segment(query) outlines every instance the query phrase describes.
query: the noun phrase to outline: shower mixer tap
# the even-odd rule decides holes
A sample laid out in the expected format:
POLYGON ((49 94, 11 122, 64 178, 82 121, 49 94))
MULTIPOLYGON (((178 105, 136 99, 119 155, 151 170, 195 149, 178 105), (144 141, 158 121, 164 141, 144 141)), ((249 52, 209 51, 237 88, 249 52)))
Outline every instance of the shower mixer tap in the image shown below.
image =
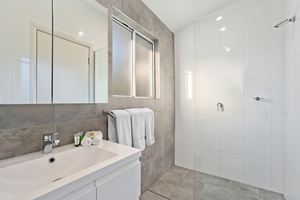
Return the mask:
POLYGON ((260 101, 264 98, 260 97, 255 97, 254 100, 259 101, 260 101))
POLYGON ((223 103, 219 102, 217 104, 217 110, 221 112, 224 112, 224 107, 223 103))

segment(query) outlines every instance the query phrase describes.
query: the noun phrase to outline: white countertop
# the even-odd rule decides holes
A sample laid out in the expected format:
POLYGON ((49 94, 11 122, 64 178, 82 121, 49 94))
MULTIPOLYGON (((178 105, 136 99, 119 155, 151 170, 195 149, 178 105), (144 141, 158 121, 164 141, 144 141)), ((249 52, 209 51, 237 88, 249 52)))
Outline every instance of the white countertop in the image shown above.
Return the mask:
POLYGON ((121 145, 107 141, 103 141, 102 145, 87 147, 74 147, 74 145, 70 145, 54 148, 52 154, 45 155, 40 152, 29 154, 22 156, 0 161, 0 200, 24 200, 35 199, 60 188, 82 178, 92 178, 94 172, 103 172, 103 176, 119 164, 128 160, 137 159, 141 156, 141 151, 133 148, 121 145), (57 166, 52 166, 47 161, 52 157, 57 158, 57 166), (50 178, 55 178, 55 174, 62 174, 63 178, 57 181, 52 182, 50 178))

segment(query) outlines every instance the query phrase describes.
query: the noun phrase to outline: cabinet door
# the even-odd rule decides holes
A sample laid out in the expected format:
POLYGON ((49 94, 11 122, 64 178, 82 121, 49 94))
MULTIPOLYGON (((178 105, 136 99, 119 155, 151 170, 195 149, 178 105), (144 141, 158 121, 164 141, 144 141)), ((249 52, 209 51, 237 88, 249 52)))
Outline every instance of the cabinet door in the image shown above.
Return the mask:
POLYGON ((106 180, 102 180, 96 181, 97 189, 97 200, 138 200, 140 195, 141 179, 141 166, 140 162, 138 162, 134 164, 125 168, 121 169, 107 178, 106 180))
POLYGON ((96 200, 97 198, 96 190, 91 190, 93 191, 90 191, 86 193, 74 198, 74 200, 96 200))

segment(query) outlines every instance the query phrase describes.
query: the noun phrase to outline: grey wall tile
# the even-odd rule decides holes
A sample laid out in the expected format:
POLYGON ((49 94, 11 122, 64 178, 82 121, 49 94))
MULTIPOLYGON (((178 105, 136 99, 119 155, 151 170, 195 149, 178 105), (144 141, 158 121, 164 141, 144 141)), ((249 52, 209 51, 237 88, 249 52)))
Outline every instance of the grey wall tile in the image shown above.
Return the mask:
POLYGON ((68 105, 55 105, 55 122, 58 123, 62 123, 75 121, 84 120, 96 119, 96 106, 93 104, 85 104, 77 105, 72 104, 68 105))
POLYGON ((55 131, 55 126, 53 125, 47 125, 43 126, 26 128, 20 128, 1 130, 0 133, 0 159, 4 159, 17 156, 34 152, 39 151, 42 149, 42 135, 46 133, 54 133, 55 131))
POLYGON ((98 130, 102 131, 103 135, 103 138, 107 140, 108 138, 108 122, 107 118, 103 118, 101 119, 97 119, 97 125, 96 123, 97 130, 98 130))
POLYGON ((54 106, 52 105, 17 105, 19 106, 12 105, 6 106, 0 105, 0 129, 20 128, 27 127, 38 126, 52 124, 54 123, 54 106))
POLYGON ((75 133, 79 131, 86 131, 97 130, 97 120, 95 119, 93 120, 82 121, 70 122, 66 123, 56 124, 56 132, 59 133, 60 145, 63 145, 73 143, 74 140, 73 135, 75 133))

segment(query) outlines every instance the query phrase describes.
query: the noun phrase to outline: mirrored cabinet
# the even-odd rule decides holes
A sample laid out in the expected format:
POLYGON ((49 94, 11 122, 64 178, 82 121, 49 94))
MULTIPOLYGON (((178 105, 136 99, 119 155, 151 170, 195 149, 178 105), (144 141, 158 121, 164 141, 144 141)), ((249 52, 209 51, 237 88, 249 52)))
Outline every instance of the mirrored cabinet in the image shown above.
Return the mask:
POLYGON ((45 104, 92 103, 107 103, 108 99, 108 20, 107 9, 94 0, 0 0, 0 25, 2 30, 0 34, 0 104, 45 104))

